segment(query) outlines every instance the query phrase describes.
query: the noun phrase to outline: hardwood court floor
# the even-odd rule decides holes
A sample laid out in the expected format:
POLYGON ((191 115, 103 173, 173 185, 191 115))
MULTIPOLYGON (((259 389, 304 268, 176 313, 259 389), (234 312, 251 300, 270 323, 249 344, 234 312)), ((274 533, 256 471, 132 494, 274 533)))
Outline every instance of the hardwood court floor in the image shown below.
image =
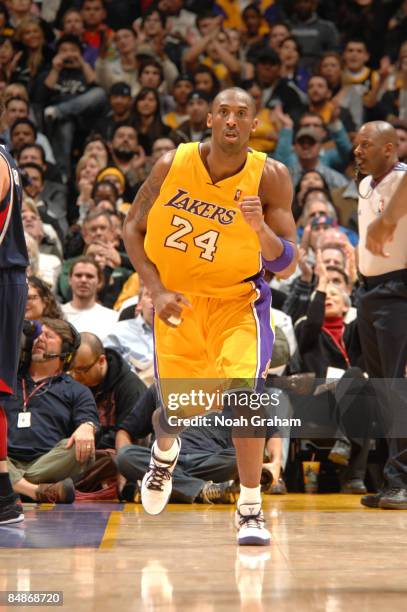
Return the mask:
POLYGON ((219 611, 262 612, 310 611, 339 612, 403 611, 407 609, 407 512, 366 509, 359 505, 359 497, 339 495, 291 495, 265 498, 265 511, 273 537, 272 546, 265 548, 243 547, 238 550, 232 525, 233 510, 231 506, 170 505, 165 513, 157 517, 146 516, 139 505, 77 503, 71 506, 26 505, 26 521, 18 526, 0 529, 0 591, 11 590, 64 591, 64 611, 165 612, 215 612, 219 611))

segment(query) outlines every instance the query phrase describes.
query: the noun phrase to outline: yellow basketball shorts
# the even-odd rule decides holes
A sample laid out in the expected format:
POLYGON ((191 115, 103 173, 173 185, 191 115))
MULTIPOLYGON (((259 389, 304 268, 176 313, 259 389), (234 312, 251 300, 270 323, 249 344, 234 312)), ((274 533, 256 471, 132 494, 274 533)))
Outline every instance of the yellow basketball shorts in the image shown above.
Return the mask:
POLYGON ((271 310, 271 291, 265 280, 261 278, 253 282, 254 291, 244 298, 224 299, 186 295, 193 308, 183 307, 181 325, 172 329, 155 315, 154 322, 155 374, 164 408, 168 406, 168 396, 171 391, 186 392, 190 389, 234 389, 241 386, 258 390, 265 378, 272 353, 274 338, 271 310))

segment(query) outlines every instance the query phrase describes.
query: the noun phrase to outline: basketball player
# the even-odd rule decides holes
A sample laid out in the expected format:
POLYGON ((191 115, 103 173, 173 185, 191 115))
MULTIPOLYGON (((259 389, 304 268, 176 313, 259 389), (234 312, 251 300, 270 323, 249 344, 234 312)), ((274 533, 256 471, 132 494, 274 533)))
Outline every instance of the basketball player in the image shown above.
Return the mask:
POLYGON ((405 173, 388 205, 380 216, 370 223, 367 229, 366 238, 366 248, 374 254, 386 257, 390 256, 389 252, 384 251, 384 246, 386 242, 392 241, 396 229, 399 221, 403 216, 407 214, 407 173, 405 173))
MULTIPOLYGON (((359 265, 362 286, 359 294, 358 324, 365 365, 370 378, 387 379, 379 388, 379 397, 388 414, 392 411, 393 418, 400 435, 405 434, 402 427, 403 421, 407 421, 407 405, 401 389, 407 360, 407 239, 407 216, 400 217, 392 233, 392 240, 386 243, 387 257, 376 254, 366 248, 367 227, 387 214, 388 204, 402 181, 406 179, 407 165, 399 162, 397 156, 397 133, 390 124, 380 121, 365 123, 360 129, 356 138, 355 158, 360 171, 367 176, 361 182, 359 188, 359 265)), ((389 439, 389 458, 384 469, 385 487, 376 495, 362 497, 362 504, 367 506, 394 509, 407 509, 407 438, 393 439, 389 439)))
POLYGON ((7 454, 7 422, 2 400, 6 396, 14 393, 16 383, 22 330, 27 292, 27 287, 25 271, 29 263, 21 217, 22 190, 18 172, 13 158, 9 155, 4 146, 0 146, 0 525, 19 522, 24 519, 22 507, 14 493, 9 479, 6 460, 7 454))
MULTIPOLYGON (((291 211, 292 187, 287 169, 264 154, 248 150, 248 142, 257 124, 254 100, 243 89, 231 88, 216 95, 206 123, 213 133, 209 142, 184 144, 160 158, 138 193, 126 220, 124 235, 127 250, 131 260, 152 296, 155 310, 154 328, 156 373, 161 382, 168 378, 184 379, 215 378, 227 380, 259 379, 267 369, 274 337, 270 321, 271 292, 263 277, 263 267, 288 277, 296 267, 296 230, 291 211)), ((233 431, 241 488, 236 517, 239 544, 268 545, 270 540, 261 509, 260 480, 265 437, 241 436, 233 431)), ((172 475, 180 449, 180 441, 169 435, 164 405, 155 420, 156 441, 153 446, 151 462, 142 484, 142 504, 149 514, 158 514, 163 510, 170 496, 172 475)))

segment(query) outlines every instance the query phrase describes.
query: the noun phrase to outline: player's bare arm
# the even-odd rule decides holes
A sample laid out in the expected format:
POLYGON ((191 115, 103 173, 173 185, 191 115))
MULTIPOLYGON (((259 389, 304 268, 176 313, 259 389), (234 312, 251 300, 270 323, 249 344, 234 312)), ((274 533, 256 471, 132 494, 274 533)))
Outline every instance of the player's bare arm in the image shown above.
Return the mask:
POLYGON ((294 251, 294 256, 287 266, 277 274, 286 279, 295 271, 298 257, 296 242, 296 228, 291 209, 293 193, 292 184, 287 168, 282 163, 267 159, 260 185, 258 196, 247 196, 243 198, 240 207, 243 215, 248 224, 257 232, 261 246, 263 258, 268 261, 272 261, 282 256, 284 248, 281 238, 290 242, 294 251))
POLYGON ((147 221, 149 212, 160 191, 161 186, 169 171, 175 152, 170 150, 157 161, 148 177, 139 190, 124 223, 123 234, 124 243, 131 262, 145 285, 150 292, 157 315, 171 327, 175 326, 168 320, 172 317, 180 318, 183 305, 189 306, 189 302, 181 294, 166 290, 161 282, 159 273, 156 267, 147 256, 144 247, 144 240, 147 228, 147 221))

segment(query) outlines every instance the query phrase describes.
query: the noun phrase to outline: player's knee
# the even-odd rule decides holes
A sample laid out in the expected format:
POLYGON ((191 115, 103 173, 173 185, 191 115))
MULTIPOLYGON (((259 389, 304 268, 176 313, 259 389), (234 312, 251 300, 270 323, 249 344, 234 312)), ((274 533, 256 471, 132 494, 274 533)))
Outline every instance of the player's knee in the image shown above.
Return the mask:
POLYGON ((233 437, 253 437, 257 438, 265 437, 266 431, 266 414, 264 406, 258 402, 258 394, 251 390, 243 390, 233 391, 227 394, 226 402, 226 406, 232 413, 234 422, 236 423, 233 427, 233 437))

